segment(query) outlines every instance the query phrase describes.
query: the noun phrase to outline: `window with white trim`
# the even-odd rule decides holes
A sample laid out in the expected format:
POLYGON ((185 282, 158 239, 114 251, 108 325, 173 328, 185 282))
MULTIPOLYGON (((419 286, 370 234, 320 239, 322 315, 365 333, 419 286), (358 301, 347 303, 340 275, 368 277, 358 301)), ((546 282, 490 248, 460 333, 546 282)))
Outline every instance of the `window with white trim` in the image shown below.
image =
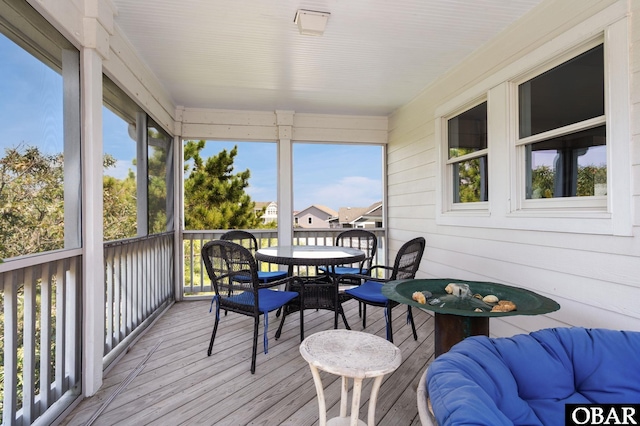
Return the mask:
POLYGON ((535 200, 564 198, 557 205, 564 207, 571 206, 572 201, 566 197, 590 197, 590 200, 581 200, 580 205, 573 203, 574 207, 606 207, 607 183, 607 166, 604 63, 604 47, 602 43, 584 47, 582 51, 560 64, 518 84, 518 133, 516 143, 519 155, 525 158, 522 167, 523 207, 550 207, 535 200))
POLYGON ((455 208, 455 204, 484 202, 488 201, 488 172, 487 161, 488 157, 487 134, 487 102, 485 101, 448 119, 446 127, 447 137, 447 171, 452 207, 455 208))
MULTIPOLYGON (((436 180, 436 223, 440 225, 567 232, 627 236, 633 234, 632 172, 631 142, 630 55, 629 20, 623 7, 615 5, 593 17, 589 24, 579 25, 533 50, 437 107, 435 113, 435 136, 439 146, 436 180), (457 189, 454 185, 453 164, 466 159, 463 155, 449 157, 449 120, 480 104, 484 99, 487 103, 487 176, 491 176, 491 187, 487 184, 488 202, 454 202, 457 189), (618 19, 612 21, 610 14, 617 14, 618 19)), ((480 149, 467 155, 481 157, 484 153, 480 149)))

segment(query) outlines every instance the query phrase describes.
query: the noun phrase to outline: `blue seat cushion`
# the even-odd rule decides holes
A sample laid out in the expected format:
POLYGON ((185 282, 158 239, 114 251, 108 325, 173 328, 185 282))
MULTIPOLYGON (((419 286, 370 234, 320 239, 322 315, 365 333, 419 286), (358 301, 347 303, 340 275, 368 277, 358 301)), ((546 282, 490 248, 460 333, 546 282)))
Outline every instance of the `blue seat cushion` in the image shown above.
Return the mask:
POLYGON ((526 424, 531 425, 564 425, 565 404, 608 403, 637 403, 640 399, 640 364, 637 357, 640 352, 640 332, 572 327, 547 329, 506 338, 470 337, 457 344, 448 352, 438 357, 429 367, 427 375, 428 391, 434 413, 439 425, 474 423, 496 425, 526 424))
POLYGON ((382 290, 383 284, 379 282, 373 281, 365 281, 364 283, 356 287, 346 290, 345 293, 355 298, 370 302, 381 304, 386 304, 389 299, 382 294, 382 290))
MULTIPOLYGON (((356 267, 341 267, 339 266, 334 268, 334 271, 336 275, 352 274, 367 274, 367 269, 360 270, 360 268, 356 267)), ((327 268, 323 267, 318 268, 326 273, 327 269, 327 268)))
MULTIPOLYGON (((285 291, 279 291, 268 289, 258 289, 259 307, 259 311, 262 313, 266 313, 272 311, 281 307, 299 295, 297 292, 285 291)), ((237 303, 247 305, 254 305, 254 300, 253 293, 249 292, 244 292, 242 293, 228 297, 227 300, 237 303)))
MULTIPOLYGON (((263 283, 267 283, 276 280, 285 278, 287 275, 287 271, 258 271, 258 280, 263 283)), ((234 280, 241 282, 250 282, 252 278, 248 275, 235 275, 234 280)))
POLYGON ((287 272, 285 271, 258 271, 258 277, 259 281, 266 283, 277 280, 285 278, 287 276, 287 272))

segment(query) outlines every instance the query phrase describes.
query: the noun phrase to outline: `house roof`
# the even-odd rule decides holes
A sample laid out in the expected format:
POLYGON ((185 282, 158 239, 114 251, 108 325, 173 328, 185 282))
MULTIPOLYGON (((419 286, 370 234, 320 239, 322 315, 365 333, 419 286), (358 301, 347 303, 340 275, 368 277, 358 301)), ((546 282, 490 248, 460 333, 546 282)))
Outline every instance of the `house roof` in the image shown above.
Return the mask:
POLYGON ((339 223, 352 223, 357 220, 363 218, 367 218, 382 217, 382 202, 377 202, 367 207, 340 207, 338 214, 332 221, 338 220, 339 223))
POLYGON ((138 53, 175 105, 193 108, 269 111, 280 110, 311 113, 385 116, 415 98, 422 90, 541 2, 543 0, 449 0, 445 1, 385 0, 255 0, 233 1, 209 0, 111 0, 115 10, 115 26, 138 53), (302 36, 293 20, 299 8, 330 13, 323 36, 302 36))
POLYGON ((262 209, 263 207, 267 207, 272 204, 278 204, 273 201, 265 201, 267 202, 261 201, 255 201, 255 209, 262 209))
POLYGON ((316 209, 320 210, 330 216, 333 217, 338 215, 338 212, 328 207, 322 205, 314 204, 302 210, 295 212, 294 211, 294 216, 298 216, 306 212, 311 209, 316 209))

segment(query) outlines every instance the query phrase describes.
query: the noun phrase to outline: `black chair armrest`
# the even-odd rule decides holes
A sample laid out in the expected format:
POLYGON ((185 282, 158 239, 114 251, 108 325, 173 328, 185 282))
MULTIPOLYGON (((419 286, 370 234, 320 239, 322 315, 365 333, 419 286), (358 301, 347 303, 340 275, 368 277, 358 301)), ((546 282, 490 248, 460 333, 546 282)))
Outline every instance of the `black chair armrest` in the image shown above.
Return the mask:
POLYGON ((289 276, 284 278, 266 283, 260 283, 259 286, 260 289, 276 287, 276 286, 285 285, 285 287, 288 291, 288 288, 292 282, 300 281, 300 279, 296 276, 289 276))
POLYGON ((370 281, 385 282, 389 279, 374 277, 369 275, 361 274, 344 274, 339 276, 338 280, 338 284, 345 282, 351 282, 351 283, 355 280, 370 281))

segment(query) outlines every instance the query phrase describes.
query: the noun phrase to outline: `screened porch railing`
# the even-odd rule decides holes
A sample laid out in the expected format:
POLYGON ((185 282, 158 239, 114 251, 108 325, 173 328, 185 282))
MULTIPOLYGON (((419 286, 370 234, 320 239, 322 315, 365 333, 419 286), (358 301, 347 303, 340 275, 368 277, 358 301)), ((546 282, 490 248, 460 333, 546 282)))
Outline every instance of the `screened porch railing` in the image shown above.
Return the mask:
MULTIPOLYGON (((0 409, 3 425, 28 425, 37 420, 47 422, 54 419, 79 396, 81 381, 82 271, 82 249, 73 249, 19 258, 0 265, 0 295, 2 338, 0 353, 4 357, 0 363, 3 393, 0 409)), ((175 301, 175 253, 173 232, 104 243, 105 301, 105 325, 104 368, 108 367, 162 311, 175 301)), ((185 270, 183 289, 184 296, 210 296, 211 288, 200 257, 200 249, 206 241, 219 238, 225 230, 210 231, 186 231, 183 238, 185 270)), ((344 229, 301 230, 294 230, 294 245, 332 245, 336 235, 344 229)), ((252 230, 262 247, 277 245, 277 230, 252 230)), ((378 237, 377 263, 384 263, 384 229, 372 229, 378 237)), ((294 272, 299 275, 306 275, 303 267, 294 272)), ((264 265, 265 268, 277 269, 279 265, 264 265)))
POLYGON ((82 258, 80 249, 58 251, 15 259, 0 265, 0 292, 2 311, 2 347, 0 354, 3 358, 1 368, 3 398, 0 407, 3 425, 29 425, 44 414, 59 413, 75 400, 80 391, 81 363, 81 302, 82 258))
POLYGON ((175 300, 174 235, 172 232, 104 243, 105 295, 105 332, 104 363, 106 368, 128 347, 128 343, 142 331, 168 306, 175 300))

